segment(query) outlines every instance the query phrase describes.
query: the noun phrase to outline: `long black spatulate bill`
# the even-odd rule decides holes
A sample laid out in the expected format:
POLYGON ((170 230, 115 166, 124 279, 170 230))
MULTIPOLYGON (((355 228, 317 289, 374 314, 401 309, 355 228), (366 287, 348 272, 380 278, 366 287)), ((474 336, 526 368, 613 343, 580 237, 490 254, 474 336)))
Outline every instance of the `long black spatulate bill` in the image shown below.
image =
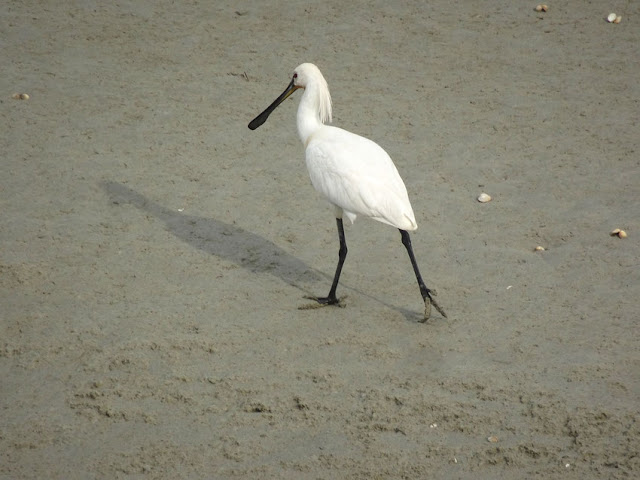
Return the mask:
POLYGON ((294 79, 292 79, 290 83, 284 92, 268 107, 248 124, 248 128, 252 130, 256 129, 264 123, 272 112, 287 98, 295 91, 298 87, 294 85, 294 79))

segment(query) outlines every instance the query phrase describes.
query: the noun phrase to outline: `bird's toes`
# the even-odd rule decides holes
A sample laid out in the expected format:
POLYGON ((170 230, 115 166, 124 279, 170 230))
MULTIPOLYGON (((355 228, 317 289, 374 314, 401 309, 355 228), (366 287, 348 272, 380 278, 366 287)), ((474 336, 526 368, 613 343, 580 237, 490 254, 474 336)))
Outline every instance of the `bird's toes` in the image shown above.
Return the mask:
POLYGON ((329 305, 336 306, 342 308, 346 307, 344 301, 347 297, 346 295, 341 298, 318 297, 314 296, 306 295, 303 298, 316 301, 313 303, 302 305, 297 308, 300 310, 304 310, 321 308, 329 305))
MULTIPOLYGON (((316 302, 312 303, 308 303, 303 305, 298 306, 298 310, 305 310, 318 309, 326 306, 326 304, 323 304, 316 302)), ((304 297, 307 298, 311 298, 309 297, 304 297)))
POLYGON ((430 317, 431 313, 431 301, 430 297, 426 297, 424 300, 425 307, 423 320, 421 320, 421 323, 425 323, 430 317))
POLYGON ((427 296, 424 300, 425 306, 424 317, 421 322, 424 323, 430 318, 431 314, 431 309, 432 305, 444 318, 448 318, 446 313, 444 310, 431 296, 427 296))
POLYGON ((432 299, 432 302, 431 302, 436 309, 444 318, 448 318, 447 315, 444 310, 436 301, 432 299))

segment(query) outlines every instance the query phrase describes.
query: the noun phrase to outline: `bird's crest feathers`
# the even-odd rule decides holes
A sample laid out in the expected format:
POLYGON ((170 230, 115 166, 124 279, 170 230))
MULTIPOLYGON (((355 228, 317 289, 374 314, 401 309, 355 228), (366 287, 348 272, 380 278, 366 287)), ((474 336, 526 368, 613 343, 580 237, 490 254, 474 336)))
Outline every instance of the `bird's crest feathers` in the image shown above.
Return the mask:
POLYGON ((331 123, 332 119, 332 103, 328 85, 324 77, 316 65, 309 63, 303 63, 296 68, 294 72, 294 82, 297 87, 305 88, 313 82, 317 87, 317 96, 316 100, 318 109, 319 119, 323 124, 331 123))

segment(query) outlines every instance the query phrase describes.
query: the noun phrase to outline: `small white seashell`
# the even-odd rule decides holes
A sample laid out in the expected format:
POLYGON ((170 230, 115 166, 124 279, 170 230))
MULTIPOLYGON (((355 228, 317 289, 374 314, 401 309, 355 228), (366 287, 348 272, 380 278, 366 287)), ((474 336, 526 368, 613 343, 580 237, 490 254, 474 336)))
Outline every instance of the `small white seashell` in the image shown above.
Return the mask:
POLYGON ((620 230, 620 232, 618 232, 618 237, 621 238, 627 238, 627 234, 624 230, 620 230))
POLYGON ((538 12, 547 12, 548 8, 549 7, 545 4, 540 4, 536 6, 535 10, 538 12))
POLYGON ((534 250, 537 251, 545 251, 545 248, 541 246, 536 246, 534 250))
POLYGON ((610 233, 611 236, 617 236, 620 238, 627 238, 627 234, 624 230, 617 228, 613 230, 610 233))
POLYGON ((617 17, 615 13, 610 13, 607 17, 607 21, 610 23, 614 22, 615 21, 617 17))
POLYGON ((485 203, 486 203, 492 200, 491 196, 485 193, 481 193, 477 198, 478 202, 485 203))
POLYGON ((486 439, 490 442, 493 443, 497 443, 499 441, 498 437, 494 436, 490 436, 486 439))
POLYGON ((619 14, 613 21, 613 23, 618 24, 621 22, 622 18, 621 14, 620 16, 619 14))
POLYGON ((613 230, 610 233, 611 236, 614 236, 618 235, 621 230, 622 229, 617 228, 613 230))
POLYGON ((14 93, 12 96, 13 99, 24 100, 29 100, 29 95, 25 93, 14 93))

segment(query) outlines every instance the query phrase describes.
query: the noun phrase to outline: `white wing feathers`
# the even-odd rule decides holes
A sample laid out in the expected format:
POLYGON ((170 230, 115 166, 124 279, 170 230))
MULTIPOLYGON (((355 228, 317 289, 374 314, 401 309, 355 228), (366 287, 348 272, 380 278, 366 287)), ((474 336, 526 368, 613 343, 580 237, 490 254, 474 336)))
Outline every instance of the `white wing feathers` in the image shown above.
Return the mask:
POLYGON ((343 209, 348 218, 353 222, 357 215, 362 215, 404 230, 415 230, 417 226, 405 186, 396 168, 388 154, 377 144, 365 138, 335 127, 325 126, 316 132, 308 139, 306 151, 306 162, 313 186, 333 204, 343 209))

